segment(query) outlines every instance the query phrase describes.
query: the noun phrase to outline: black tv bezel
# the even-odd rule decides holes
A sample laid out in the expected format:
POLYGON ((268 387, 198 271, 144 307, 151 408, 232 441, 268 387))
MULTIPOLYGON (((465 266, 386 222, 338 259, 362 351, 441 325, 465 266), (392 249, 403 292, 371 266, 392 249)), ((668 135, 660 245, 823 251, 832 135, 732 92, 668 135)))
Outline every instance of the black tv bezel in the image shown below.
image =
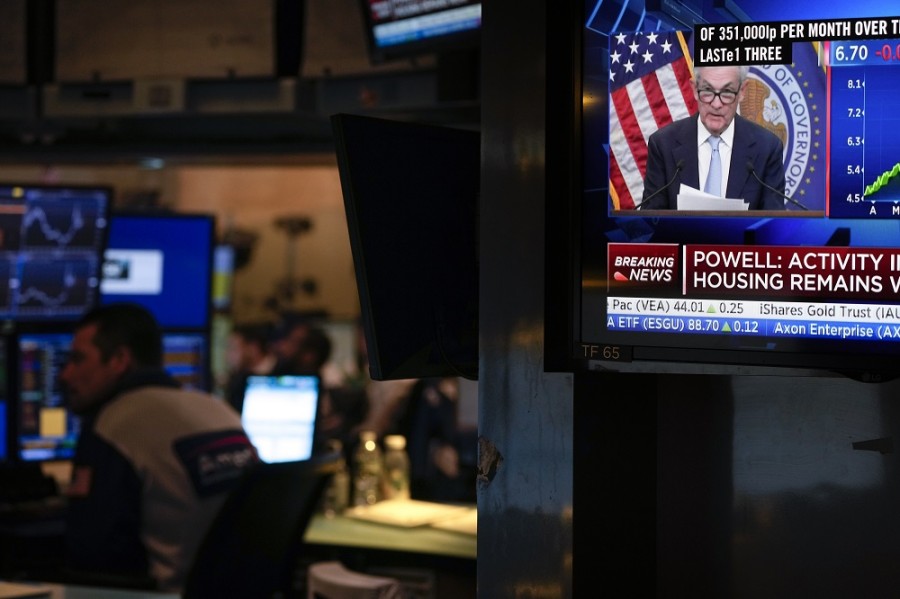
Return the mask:
MULTIPOLYGON (((471 210, 473 221, 464 223, 467 235, 457 235, 439 253, 430 237, 426 243, 419 234, 411 241, 416 251, 398 252, 399 246, 386 249, 395 255, 403 254, 403 278, 394 265, 386 266, 384 249, 374 253, 369 249, 398 238, 421 229, 421 223, 412 223, 413 211, 408 210, 411 198, 402 198, 407 209, 394 211, 392 219, 383 221, 380 228, 360 216, 360 207, 365 201, 366 188, 374 184, 359 171, 359 166, 347 153, 354 142, 347 137, 347 125, 355 121, 368 127, 375 126, 380 133, 412 131, 417 138, 428 137, 431 131, 438 135, 476 136, 480 150, 480 137, 477 132, 458 128, 360 115, 338 114, 331 116, 350 241, 371 379, 383 380, 452 376, 474 380, 478 379, 478 195, 477 191, 462 211, 471 210), (451 300, 442 299, 441 290, 454 283, 461 290, 446 294, 451 300), (381 290, 390 284, 391 294, 397 301, 387 302, 381 290), (409 276, 426 273, 418 285, 409 276), (406 311, 401 314, 394 308, 405 300, 406 311), (375 280, 389 270, 390 280, 375 280), (437 266, 447 261, 449 253, 450 267, 442 268, 437 266), (410 265, 405 256, 412 256, 414 264, 410 265), (426 265, 422 258, 429 258, 434 261, 426 265), (421 301, 410 302, 410 297, 421 301)), ((428 229, 433 233, 439 224, 445 230, 449 230, 446 222, 435 223, 428 229)), ((480 151, 474 170, 480 181, 480 151)), ((376 213, 387 218, 386 214, 368 209, 369 219, 376 213)), ((453 216, 460 217, 460 209, 454 209, 453 216)), ((423 216, 420 209, 414 216, 423 216)))
MULTIPOLYGON (((371 64, 378 65, 392 61, 414 58, 420 56, 458 50, 477 48, 480 44, 481 26, 422 39, 407 41, 387 46, 378 46, 374 31, 376 25, 371 13, 369 0, 357 0, 362 15, 365 33, 367 51, 371 64)), ((433 14, 441 12, 446 9, 435 11, 427 14, 433 14)))
MULTIPOLYGON (((795 344, 799 349, 771 352, 742 348, 705 347, 697 344, 696 335, 691 342, 673 338, 658 345, 641 343, 639 338, 635 344, 593 343, 583 340, 583 302, 587 278, 582 243, 588 231, 583 171, 584 135, 584 102, 591 101, 608 107, 608 98, 587 98, 584 87, 584 32, 589 5, 586 1, 568 10, 548 13, 548 37, 556 42, 548 45, 548 81, 547 120, 547 278, 545 320, 545 372, 691 373, 708 374, 785 376, 846 377, 865 382, 883 382, 900 376, 900 352, 883 351, 873 348, 860 356, 836 351, 837 343, 809 340, 795 344), (602 358, 602 353, 611 349, 622 352, 621 359, 611 360, 602 358), (561 207, 558 199, 563 192, 570 204, 561 207)), ((672 29, 684 28, 673 22, 672 29)))

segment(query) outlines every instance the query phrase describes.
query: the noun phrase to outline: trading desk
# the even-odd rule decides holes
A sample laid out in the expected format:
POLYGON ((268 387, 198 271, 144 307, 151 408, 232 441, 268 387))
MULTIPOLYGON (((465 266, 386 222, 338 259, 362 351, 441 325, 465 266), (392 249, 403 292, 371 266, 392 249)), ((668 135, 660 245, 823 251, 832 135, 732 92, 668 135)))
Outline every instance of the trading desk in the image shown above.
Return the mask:
POLYGON ((401 527, 364 521, 345 516, 326 517, 317 514, 310 523, 304 536, 303 562, 307 565, 320 560, 338 560, 352 570, 395 577, 410 586, 423 590, 422 595, 443 599, 464 599, 476 597, 477 579, 477 535, 446 530, 430 526, 401 527))
MULTIPOLYGON (((429 596, 439 599, 464 599, 476 596, 477 537, 474 530, 464 532, 440 528, 448 525, 447 521, 432 525, 396 526, 366 521, 346 516, 326 517, 317 513, 306 528, 300 566, 307 567, 316 561, 339 560, 347 567, 356 571, 391 575, 422 588, 426 585, 432 589, 429 596)), ((52 498, 40 503, 44 508, 31 510, 20 507, 0 518, 0 577, 25 573, 38 580, 43 575, 49 580, 63 562, 62 547, 64 502, 52 498)), ((173 599, 178 596, 136 591, 101 589, 45 583, 54 592, 43 596, 55 599, 173 599)), ((477 516, 475 506, 464 508, 466 514, 477 516)))
POLYGON ((305 533, 304 540, 307 544, 382 550, 475 560, 477 556, 477 536, 469 534, 444 530, 426 525, 406 528, 373 523, 342 516, 328 517, 315 515, 305 533))

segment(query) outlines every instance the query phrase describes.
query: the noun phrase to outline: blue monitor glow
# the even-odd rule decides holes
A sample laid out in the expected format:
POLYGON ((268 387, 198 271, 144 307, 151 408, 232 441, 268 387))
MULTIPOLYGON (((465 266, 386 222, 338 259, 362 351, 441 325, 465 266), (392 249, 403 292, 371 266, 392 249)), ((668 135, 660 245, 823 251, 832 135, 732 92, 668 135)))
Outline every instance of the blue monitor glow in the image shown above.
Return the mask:
POLYGON ((98 301, 102 249, 105 243, 112 193, 109 188, 0 184, 0 279, 9 283, 0 288, 0 319, 16 322, 30 322, 74 320, 98 301))
POLYGON ((111 218, 101 285, 101 303, 105 304, 125 301, 138 303, 151 310, 163 329, 190 328, 208 330, 211 322, 212 304, 213 252, 215 241, 215 218, 211 215, 201 214, 155 213, 114 213, 111 218))
MULTIPOLYGON (((900 88, 900 35, 887 36, 893 27, 889 18, 874 16, 830 17, 827 5, 804 5, 804 17, 769 23, 751 22, 721 22, 725 13, 707 14, 691 28, 665 21, 665 13, 612 15, 605 3, 589 0, 584 3, 576 111, 572 137, 548 148, 548 172, 577 186, 571 229, 576 252, 569 355, 577 369, 635 372, 761 372, 819 376, 839 373, 861 380, 880 381, 900 374, 900 239, 897 234, 900 194, 900 145, 896 141, 897 120, 892 107, 900 88), (730 211, 640 210, 649 136, 664 125, 699 110, 689 79, 700 62, 718 66, 730 61, 749 63, 749 76, 738 112, 783 139, 786 180, 783 211, 730 211)), ((695 195, 679 172, 671 184, 686 198, 695 195)), ((731 175, 754 176, 743 163, 731 166, 731 175)))
POLYGON ((363 12, 371 59, 377 63, 393 59, 466 47, 476 47, 479 40, 481 24, 481 1, 463 0, 436 3, 429 0, 409 0, 400 3, 387 0, 360 0, 363 12))

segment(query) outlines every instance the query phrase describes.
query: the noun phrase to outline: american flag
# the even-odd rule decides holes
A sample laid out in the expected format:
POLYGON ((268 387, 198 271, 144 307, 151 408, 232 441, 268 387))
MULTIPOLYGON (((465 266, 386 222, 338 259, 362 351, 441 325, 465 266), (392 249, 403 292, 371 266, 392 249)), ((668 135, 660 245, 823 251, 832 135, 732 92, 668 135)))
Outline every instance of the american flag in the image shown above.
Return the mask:
POLYGON ((643 191, 643 177, 646 169, 647 141, 651 133, 675 120, 694 114, 698 108, 691 88, 692 66, 684 32, 623 33, 610 35, 610 136, 609 153, 610 195, 614 209, 631 209, 640 203, 643 191))

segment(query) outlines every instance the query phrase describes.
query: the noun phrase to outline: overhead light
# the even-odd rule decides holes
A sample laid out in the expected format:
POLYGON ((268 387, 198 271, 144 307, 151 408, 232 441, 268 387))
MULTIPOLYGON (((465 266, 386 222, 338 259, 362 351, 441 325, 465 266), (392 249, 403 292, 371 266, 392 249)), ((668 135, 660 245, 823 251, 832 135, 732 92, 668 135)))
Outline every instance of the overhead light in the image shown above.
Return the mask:
POLYGON ((141 159, 139 163, 140 168, 147 170, 158 170, 164 168, 166 162, 161 158, 147 157, 141 159))

